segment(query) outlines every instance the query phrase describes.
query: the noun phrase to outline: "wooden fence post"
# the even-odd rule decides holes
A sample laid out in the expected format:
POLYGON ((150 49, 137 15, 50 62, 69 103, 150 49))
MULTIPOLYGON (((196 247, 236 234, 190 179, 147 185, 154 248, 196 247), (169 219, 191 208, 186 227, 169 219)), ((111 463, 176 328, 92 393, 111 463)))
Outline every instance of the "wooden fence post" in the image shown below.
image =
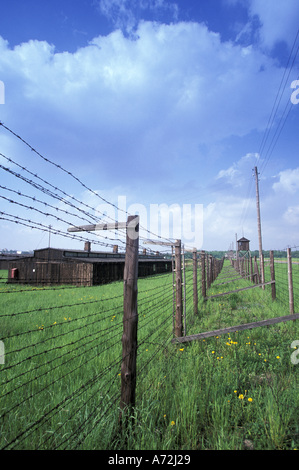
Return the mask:
POLYGON ((270 254, 270 269, 271 281, 274 281, 272 285, 271 284, 272 296, 272 300, 275 300, 276 298, 276 292, 275 275, 274 258, 274 253, 271 249, 270 254))
POLYGON ((290 314, 294 314, 294 300, 293 289, 292 270, 292 263, 291 252, 291 248, 288 248, 287 251, 288 272, 288 279, 289 299, 289 304, 290 314))
POLYGON ((257 258, 258 257, 254 256, 254 263, 255 279, 255 283, 258 284, 260 283, 260 279, 258 267, 257 262, 257 258))
POLYGON ((181 240, 176 240, 175 247, 175 261, 176 283, 176 306, 175 329, 175 337, 182 337, 182 281, 181 258, 181 240))
POLYGON ((202 296, 205 300, 206 294, 206 276, 205 261, 206 257, 205 256, 205 251, 202 251, 201 254, 201 273, 202 291, 202 296))
POLYGON ((193 296, 194 310, 194 314, 195 316, 198 315, 198 295, 197 276, 197 250, 195 247, 193 250, 193 296))
MULTIPOLYGON (((261 279, 262 283, 265 283, 264 265, 264 257, 263 253, 261 253, 260 258, 260 265, 261 279)), ((265 286, 263 284, 262 289, 263 290, 265 290, 265 286)))
POLYGON ((213 257, 211 254, 209 257, 209 271, 210 277, 209 286, 210 288, 214 280, 214 262, 213 257))
POLYGON ((124 274, 124 307, 123 324, 122 347, 121 384, 121 398, 120 407, 121 409, 120 420, 122 420, 122 412, 127 409, 131 409, 135 404, 136 376, 137 340, 138 311, 137 310, 137 290, 138 268, 139 225, 139 216, 129 216, 127 221, 126 248, 124 274))
POLYGON ((209 256, 210 255, 206 254, 206 288, 209 289, 210 285, 210 274, 209 270, 210 272, 209 260, 209 256))
POLYGON ((174 275, 175 271, 174 254, 174 249, 173 245, 171 246, 172 252, 172 276, 173 294, 173 336, 175 333, 175 310, 176 312, 175 303, 175 285, 176 287, 174 275))
POLYGON ((185 249, 183 244, 182 249, 182 264, 183 274, 182 279, 183 277, 183 284, 182 282, 183 288, 183 310, 184 326, 183 330, 184 334, 185 337, 187 333, 186 330, 186 274, 185 255, 185 249))

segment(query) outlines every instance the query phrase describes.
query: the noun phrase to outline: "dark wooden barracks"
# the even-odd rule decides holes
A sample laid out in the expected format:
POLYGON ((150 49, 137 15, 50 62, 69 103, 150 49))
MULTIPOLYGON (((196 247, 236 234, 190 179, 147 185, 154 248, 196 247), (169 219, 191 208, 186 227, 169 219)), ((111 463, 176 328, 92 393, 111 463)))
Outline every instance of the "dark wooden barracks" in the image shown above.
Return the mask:
MULTIPOLYGON (((60 285, 69 284, 79 286, 91 286, 105 284, 123 279, 125 258, 125 253, 119 253, 116 246, 113 253, 92 251, 90 249, 90 244, 87 243, 84 250, 70 250, 51 248, 47 248, 35 250, 32 256, 28 256, 9 261, 8 266, 8 283, 14 283, 40 285, 60 285)), ((144 277, 157 274, 171 272, 172 268, 172 264, 170 259, 166 259, 157 253, 156 255, 149 255, 144 252, 139 255, 138 270, 138 277, 144 277)))

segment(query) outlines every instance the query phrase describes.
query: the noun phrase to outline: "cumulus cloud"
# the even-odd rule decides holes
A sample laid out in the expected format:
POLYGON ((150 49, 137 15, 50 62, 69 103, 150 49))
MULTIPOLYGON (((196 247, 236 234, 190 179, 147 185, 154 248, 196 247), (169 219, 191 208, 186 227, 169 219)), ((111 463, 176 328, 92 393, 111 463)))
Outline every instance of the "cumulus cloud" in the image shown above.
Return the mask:
POLYGON ((210 247, 207 249, 213 249, 213 246, 217 246, 217 242, 221 237, 222 242, 226 241, 228 250, 229 244, 235 240, 235 232, 239 230, 243 232, 245 236, 253 242, 251 246, 257 245, 256 221, 255 206, 255 201, 252 199, 248 199, 241 197, 225 196, 227 197, 218 198, 213 202, 206 206, 204 212, 204 245, 210 247), (250 212, 249 216, 244 224, 240 227, 240 217, 246 205, 250 212))
POLYGON ((229 168, 220 170, 215 178, 218 180, 222 180, 228 184, 234 187, 238 188, 244 186, 245 183, 248 182, 249 177, 252 173, 252 170, 259 160, 259 153, 248 153, 236 162, 234 162, 229 168))
POLYGON ((290 206, 285 212, 283 216, 284 219, 289 225, 294 226, 298 226, 299 224, 299 205, 295 206, 290 206))
POLYGON ((251 0, 249 10, 253 18, 256 14, 258 16, 261 22, 262 26, 260 33, 262 42, 266 47, 271 48, 279 41, 286 41, 289 47, 291 47, 295 38, 298 28, 299 4, 297 0, 285 0, 281 2, 269 0, 251 0))
POLYGON ((165 13, 169 15, 170 20, 177 20, 179 8, 177 4, 164 0, 98 0, 97 2, 98 10, 111 21, 116 28, 119 28, 128 33, 132 33, 137 27, 140 20, 140 16, 146 11, 153 13, 157 16, 160 14, 165 13))
POLYGON ((298 30, 299 4, 297 0, 284 0, 283 2, 270 0, 224 0, 228 6, 234 6, 239 3, 248 10, 249 20, 246 24, 241 25, 237 25, 239 30, 235 40, 246 44, 258 43, 268 50, 270 50, 280 42, 286 43, 289 48, 291 48, 298 30))
POLYGON ((293 194, 298 193, 299 189, 299 168, 295 168, 297 169, 288 169, 283 171, 279 173, 278 178, 279 176, 279 181, 273 184, 273 188, 275 192, 281 192, 281 191, 286 193, 293 194))
POLYGON ((0 72, 7 84, 7 103, 16 115, 21 107, 40 107, 39 113, 46 109, 48 116, 54 116, 58 126, 62 120, 78 125, 83 136, 96 129, 104 151, 113 153, 118 142, 141 155, 149 156, 149 150, 160 158, 167 148, 172 157, 176 147, 180 151, 182 139, 186 145, 215 142, 232 134, 242 136, 257 128, 263 128, 272 102, 273 91, 269 85, 280 72, 271 60, 255 50, 221 42, 220 36, 209 31, 205 25, 194 23, 180 23, 167 25, 144 22, 138 26, 138 39, 134 40, 125 37, 119 29, 106 37, 98 36, 87 46, 74 53, 55 53, 55 47, 45 42, 31 41, 20 45, 11 50, 6 42, 1 40, 0 72))
MULTIPOLYGON (((254 47, 246 47, 230 42, 222 42, 219 34, 211 32, 204 24, 181 22, 169 25, 143 21, 138 24, 134 37, 126 35, 119 29, 106 36, 95 37, 88 45, 73 52, 56 53, 55 46, 43 41, 30 41, 12 48, 0 36, 0 75, 5 85, 6 103, 1 110, 4 123, 20 133, 43 154, 57 162, 70 169, 95 189, 111 190, 111 200, 120 188, 122 193, 139 194, 134 199, 143 203, 145 195, 149 198, 158 197, 158 189, 167 185, 186 187, 192 177, 208 185, 201 173, 203 147, 211 149, 229 136, 241 137, 255 130, 264 130, 281 75, 281 70, 273 60, 254 47)), ((216 178, 218 194, 206 210, 207 232, 216 241, 221 226, 224 233, 231 233, 247 199, 237 194, 245 180, 250 178, 256 154, 248 154, 236 161, 222 162, 216 178), (222 183, 235 191, 233 198, 224 199, 222 195, 222 183)), ((275 190, 288 188, 286 181, 291 182, 291 190, 298 188, 298 174, 281 174, 275 190)), ((13 158, 15 149, 12 139, 0 135, 6 153, 13 158)), ((16 152, 23 163, 36 166, 35 155, 16 152)), ((114 1, 116 8, 126 7, 127 2, 114 1)), ((157 8, 160 2, 145 2, 141 4, 157 8)))

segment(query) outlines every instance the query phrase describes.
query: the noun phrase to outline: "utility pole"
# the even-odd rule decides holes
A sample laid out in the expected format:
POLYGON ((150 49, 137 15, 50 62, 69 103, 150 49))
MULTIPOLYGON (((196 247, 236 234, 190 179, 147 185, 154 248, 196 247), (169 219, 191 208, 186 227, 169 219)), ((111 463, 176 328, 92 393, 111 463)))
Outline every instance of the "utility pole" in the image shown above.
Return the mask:
MULTIPOLYGON (((260 207, 259 192, 258 177, 258 173, 257 168, 255 165, 254 172, 255 170, 256 190, 256 197, 257 217, 258 232, 259 246, 259 256, 260 260, 261 280, 263 284, 265 282, 264 269, 263 257, 262 246, 261 224, 260 207)), ((264 290, 264 285, 263 288, 264 290)))

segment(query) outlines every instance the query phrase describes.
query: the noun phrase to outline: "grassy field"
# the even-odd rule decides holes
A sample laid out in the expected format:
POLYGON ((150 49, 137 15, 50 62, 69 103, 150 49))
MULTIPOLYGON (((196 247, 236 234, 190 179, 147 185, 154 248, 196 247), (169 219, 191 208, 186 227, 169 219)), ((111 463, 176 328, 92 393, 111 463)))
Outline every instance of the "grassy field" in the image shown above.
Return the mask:
MULTIPOLYGON (((120 431, 118 423, 119 412, 123 286, 122 282, 97 287, 79 288, 62 287, 40 289, 27 286, 12 286, 5 283, 7 272, 0 272, 1 318, 0 338, 5 346, 5 364, 1 365, 0 424, 0 448, 17 449, 80 449, 138 450, 271 449, 298 449, 298 366, 291 361, 291 343, 299 338, 298 323, 293 321, 262 328, 211 338, 182 345, 172 343, 172 275, 166 275, 138 280, 138 341, 136 406, 128 428, 120 431)), ((198 333, 217 328, 288 314, 288 305, 271 301, 270 289, 254 289, 204 301, 199 296, 199 315, 194 318, 193 311, 191 273, 187 273, 187 334, 198 333)), ((207 294, 212 295, 248 285, 247 281, 239 280, 227 285, 217 285, 229 267, 226 263, 223 272, 207 294)))

